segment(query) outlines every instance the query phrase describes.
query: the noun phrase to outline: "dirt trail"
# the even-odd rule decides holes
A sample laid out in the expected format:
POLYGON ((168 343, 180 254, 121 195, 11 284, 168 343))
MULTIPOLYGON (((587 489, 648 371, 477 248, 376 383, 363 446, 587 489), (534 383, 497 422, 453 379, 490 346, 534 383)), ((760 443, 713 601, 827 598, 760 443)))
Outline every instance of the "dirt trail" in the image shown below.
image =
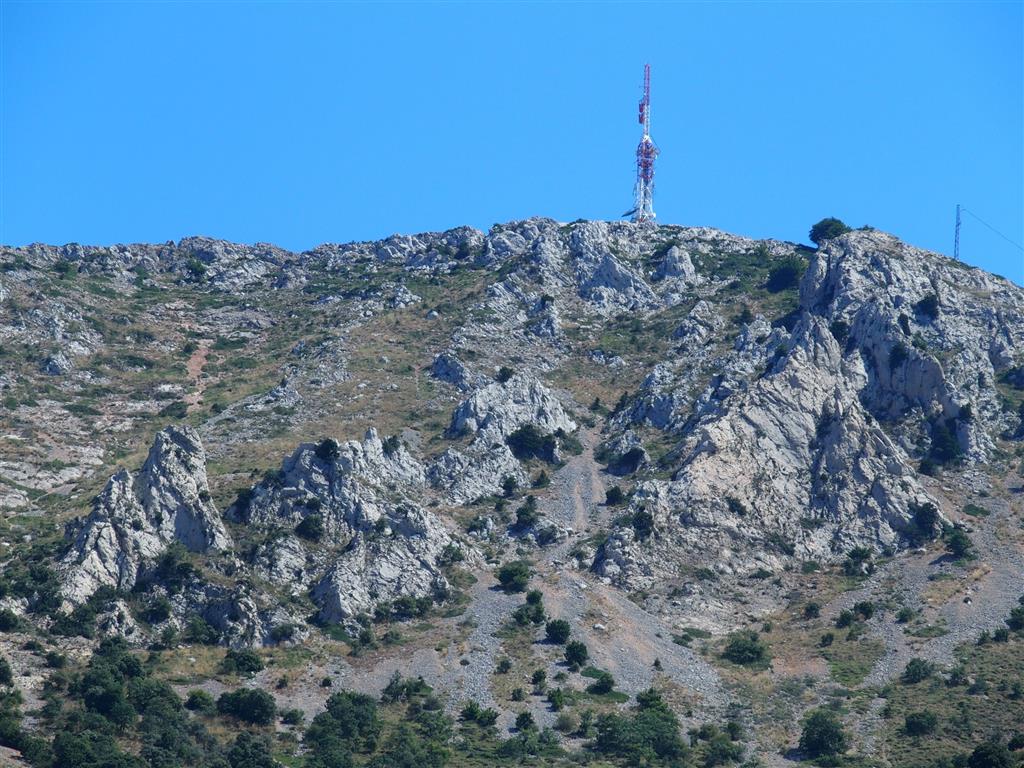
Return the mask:
POLYGON ((203 369, 207 362, 210 351, 210 344, 209 340, 204 340, 192 354, 186 364, 187 374, 193 385, 193 391, 186 395, 183 399, 189 411, 195 410, 201 400, 206 387, 206 383, 202 376, 203 369))
POLYGON ((632 694, 650 687, 660 677, 666 677, 694 695, 696 707, 708 712, 721 710, 728 701, 716 671, 694 652, 673 642, 670 626, 631 601, 628 596, 591 573, 567 568, 568 553, 579 541, 609 525, 612 513, 604 504, 605 488, 602 472, 593 452, 600 439, 599 430, 591 429, 580 435, 585 450, 572 458, 552 478, 553 491, 540 503, 540 509, 548 519, 573 528, 575 534, 559 545, 542 553, 537 568, 549 614, 567 619, 573 627, 574 635, 586 641, 595 665, 612 672, 619 690, 632 694), (662 666, 660 673, 654 666, 656 659, 662 666))

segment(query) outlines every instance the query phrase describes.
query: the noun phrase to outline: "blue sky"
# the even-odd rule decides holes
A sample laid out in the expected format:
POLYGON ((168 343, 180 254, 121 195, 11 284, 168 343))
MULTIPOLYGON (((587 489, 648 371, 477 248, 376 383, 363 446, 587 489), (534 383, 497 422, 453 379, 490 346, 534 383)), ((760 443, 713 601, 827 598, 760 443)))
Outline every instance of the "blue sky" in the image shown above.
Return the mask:
MULTIPOLYGON (((615 218, 630 207, 638 129, 635 116, 643 62, 653 64, 653 136, 660 149, 654 205, 662 222, 717 227, 745 235, 805 241, 809 224, 828 215, 885 229, 923 247, 951 253, 955 203, 960 202, 1017 243, 1024 243, 1024 18, 1022 2, 745 4, 670 3, 66 3, 2 1, 0 243, 162 241, 197 234, 304 249, 326 241, 346 241, 544 215, 558 219, 615 218)), ((1024 283, 1024 254, 966 215, 961 248, 963 259, 1024 283)))

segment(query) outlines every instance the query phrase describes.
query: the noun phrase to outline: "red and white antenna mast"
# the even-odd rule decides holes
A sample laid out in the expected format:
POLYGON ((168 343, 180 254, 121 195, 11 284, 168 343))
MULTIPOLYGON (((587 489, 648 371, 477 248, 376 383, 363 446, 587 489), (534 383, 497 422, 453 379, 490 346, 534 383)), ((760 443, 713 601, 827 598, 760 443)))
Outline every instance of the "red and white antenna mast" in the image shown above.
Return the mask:
POLYGON ((631 214, 634 222, 652 222, 656 217, 653 209, 654 163, 659 151, 650 136, 650 65, 645 63, 644 72, 643 93, 639 105, 639 122, 642 126, 642 138, 636 152, 637 162, 637 173, 634 191, 634 207, 627 215, 631 214))

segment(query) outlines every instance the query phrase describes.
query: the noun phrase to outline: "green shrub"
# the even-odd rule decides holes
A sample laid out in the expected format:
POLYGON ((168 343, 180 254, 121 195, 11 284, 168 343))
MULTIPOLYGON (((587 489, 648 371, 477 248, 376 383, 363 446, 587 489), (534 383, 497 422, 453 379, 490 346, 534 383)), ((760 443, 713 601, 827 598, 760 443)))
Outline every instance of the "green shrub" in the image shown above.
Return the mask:
POLYGON ((768 656, 768 648, 760 639, 758 633, 751 630, 741 630, 730 635, 722 656, 734 663, 744 665, 758 664, 767 660, 768 656))
POLYGON ((626 501, 626 497, 620 486, 614 485, 606 491, 606 497, 605 502, 607 506, 618 506, 622 504, 626 501))
POLYGON ((851 231, 847 225, 837 218, 831 217, 827 217, 814 224, 809 232, 809 237, 812 242, 819 246, 827 240, 833 239, 851 231))
POLYGON ((230 674, 234 673, 243 674, 253 674, 262 670, 264 666, 262 661, 258 654, 251 650, 246 649, 240 650, 229 649, 227 652, 221 664, 221 671, 230 674))
POLYGON ((568 622, 562 619, 556 619, 548 622, 545 629, 547 640, 552 643, 561 645, 567 642, 571 633, 571 628, 568 622))
POLYGON ((969 536, 961 528, 953 528, 948 534, 946 538, 946 550, 955 560, 966 560, 975 558, 973 544, 969 536))
POLYGON ((222 694, 217 700, 217 710, 220 714, 230 716, 242 721, 258 725, 270 725, 274 720, 276 713, 276 708, 273 697, 265 691, 259 689, 241 688, 233 692, 222 694))
POLYGON ((589 657, 589 653, 585 644, 581 641, 572 640, 566 644, 565 655, 566 662, 573 668, 581 668, 587 661, 589 657))
POLYGON ((501 366, 495 378, 500 383, 504 383, 510 380, 515 375, 515 371, 513 368, 506 366, 501 366))
POLYGON ((908 662, 901 676, 901 681, 907 684, 915 684, 927 679, 934 673, 934 667, 930 662, 918 657, 914 657, 908 662))
POLYGON ((936 294, 932 293, 927 295, 913 305, 916 314, 925 316, 931 320, 937 319, 939 314, 939 300, 936 294))
POLYGON ((638 540, 644 540, 650 536, 654 530, 654 519, 652 514, 645 509, 641 508, 632 514, 631 523, 638 540))
POLYGON ((837 716, 832 711, 819 708, 811 712, 804 722, 799 743, 800 750, 807 755, 814 758, 841 754, 846 751, 848 744, 848 739, 837 716))
POLYGON ((189 692, 184 705, 188 710, 203 714, 211 714, 216 711, 216 704, 211 694, 204 690, 196 689, 189 692))
POLYGON ((933 712, 926 710, 908 713, 905 717, 904 731, 911 736, 920 736, 930 734, 936 730, 938 723, 938 718, 933 712))
POLYGON ((542 433, 534 424, 525 424, 506 437, 506 443, 515 457, 523 462, 535 458, 550 462, 554 461, 557 447, 555 436, 542 433))
POLYGON ((798 257, 790 256, 770 270, 766 283, 766 289, 771 293, 776 293, 797 287, 806 267, 806 263, 798 257))
POLYGON ((604 670, 599 670, 596 674, 592 683, 588 686, 587 691, 590 693, 600 695, 610 693, 614 690, 615 682, 614 677, 608 672, 604 670))
POLYGON ((323 519, 321 515, 317 514, 309 514, 302 519, 295 528, 296 535, 311 541, 319 541, 322 537, 324 533, 323 519))
POLYGON ((524 561, 519 560, 507 563, 501 566, 497 572, 497 578, 502 589, 507 592, 523 592, 529 583, 530 575, 529 565, 524 561))

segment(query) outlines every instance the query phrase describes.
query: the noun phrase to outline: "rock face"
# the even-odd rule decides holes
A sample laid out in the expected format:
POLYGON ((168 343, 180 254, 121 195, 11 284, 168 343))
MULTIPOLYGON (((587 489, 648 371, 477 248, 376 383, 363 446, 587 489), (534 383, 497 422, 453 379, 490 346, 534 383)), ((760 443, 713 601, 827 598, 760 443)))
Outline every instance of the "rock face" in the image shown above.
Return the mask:
POLYGON ((313 599, 320 607, 319 620, 332 623, 346 622, 361 613, 372 613, 375 606, 381 603, 391 603, 400 598, 441 598, 449 592, 449 585, 441 569, 446 549, 455 545, 445 528, 435 516, 419 508, 402 505, 386 519, 386 525, 378 526, 371 532, 359 532, 323 578, 317 583, 312 592, 313 599))
POLYGON ((336 623, 352 620, 358 613, 371 612, 375 605, 406 597, 444 597, 450 588, 443 572, 443 555, 457 545, 438 518, 415 503, 414 496, 425 489, 425 474, 422 464, 411 455, 403 443, 394 437, 384 440, 371 428, 362 442, 354 441, 339 444, 332 440, 299 446, 277 473, 252 489, 247 498, 228 512, 237 521, 267 529, 285 525, 307 540, 305 544, 295 535, 281 536, 257 551, 253 563, 264 579, 297 595, 309 589, 320 610, 319 620, 336 623))
POLYGON ((826 244, 812 259, 801 286, 799 316, 790 333, 756 318, 742 328, 730 352, 709 362, 707 340, 720 324, 707 301, 698 303, 678 330, 680 358, 657 366, 618 424, 646 423, 679 435, 679 466, 671 480, 641 482, 630 509, 653 515, 655 535, 641 539, 632 526, 619 528, 597 555, 595 570, 633 587, 679 573, 681 551, 728 574, 780 568, 790 560, 834 560, 856 546, 893 550, 915 543, 923 533, 915 528, 914 511, 934 502, 917 480, 918 461, 985 461, 994 435, 1013 429, 1018 417, 1004 408, 992 383, 1004 376, 1024 348, 1024 315, 1020 314, 1022 291, 1004 281, 937 256, 912 249, 881 233, 856 231, 826 244), (709 366, 718 366, 702 392, 696 385, 709 366), (947 435, 942 454, 935 453, 936 434, 947 435))
POLYGON ((168 427, 158 434, 142 468, 135 476, 123 469, 114 475, 94 502, 92 513, 76 528, 70 529, 71 545, 60 566, 64 596, 72 603, 82 603, 102 585, 131 591, 145 567, 152 564, 171 543, 178 542, 194 553, 227 549, 230 542, 218 513, 210 501, 205 465, 205 452, 196 432, 188 427, 168 427))
POLYGON ((506 438, 522 426, 531 425, 544 434, 571 433, 578 427, 550 390, 533 377, 525 374, 516 374, 504 382, 494 382, 476 390, 455 408, 448 430, 450 437, 472 435, 472 441, 462 450, 450 448, 428 468, 430 482, 441 491, 451 503, 459 504, 483 496, 500 493, 506 478, 512 478, 519 486, 525 483, 527 475, 506 443, 506 438))
POLYGON ((872 413, 885 420, 898 420, 914 410, 933 425, 940 420, 950 424, 960 447, 970 461, 984 461, 993 447, 991 435, 1009 428, 1016 417, 1002 406, 994 382, 1020 359, 1024 345, 1024 298, 1020 289, 1005 280, 907 245, 892 236, 877 232, 859 232, 828 242, 811 263, 801 286, 801 304, 811 311, 845 327, 846 346, 859 350, 867 378, 861 395, 872 413))
POLYGON ((459 405, 453 415, 448 431, 450 435, 477 434, 481 439, 502 440, 521 426, 532 424, 544 433, 553 433, 559 430, 572 433, 578 426, 569 418, 559 402, 544 385, 529 375, 519 374, 512 376, 507 382, 496 382, 477 390, 459 405))

